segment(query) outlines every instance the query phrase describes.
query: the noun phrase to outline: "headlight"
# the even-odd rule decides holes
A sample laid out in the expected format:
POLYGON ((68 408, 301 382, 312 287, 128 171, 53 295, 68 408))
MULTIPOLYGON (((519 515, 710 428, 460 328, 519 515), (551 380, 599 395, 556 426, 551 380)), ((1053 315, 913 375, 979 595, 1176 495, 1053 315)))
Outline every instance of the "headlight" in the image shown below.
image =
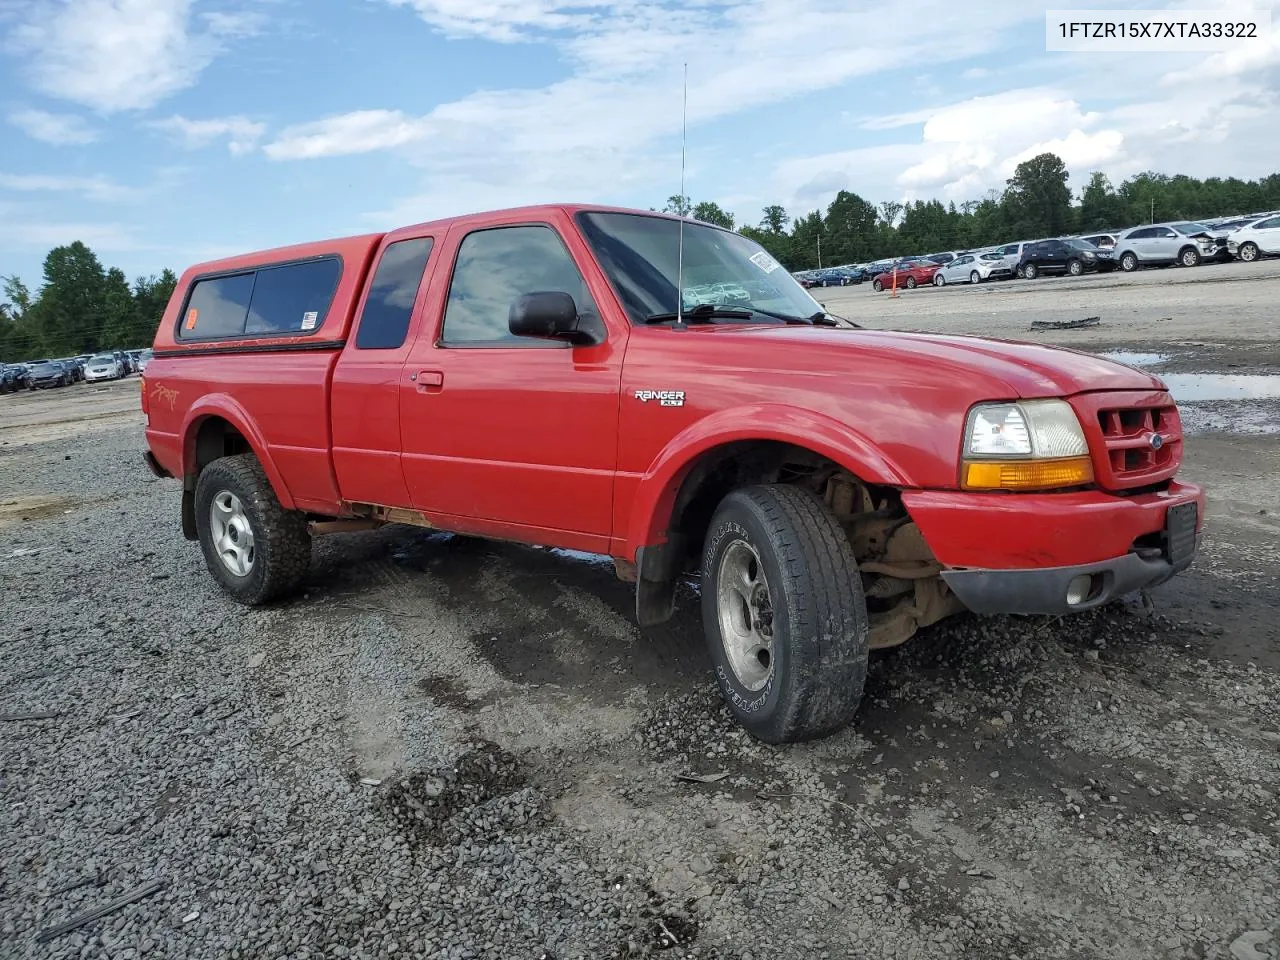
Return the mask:
POLYGON ((971 409, 966 425, 963 461, 961 467, 962 486, 968 489, 1043 489, 1079 486, 1092 482, 1093 472, 1086 441, 1075 411, 1063 400, 1038 400, 1013 403, 983 404, 971 409))

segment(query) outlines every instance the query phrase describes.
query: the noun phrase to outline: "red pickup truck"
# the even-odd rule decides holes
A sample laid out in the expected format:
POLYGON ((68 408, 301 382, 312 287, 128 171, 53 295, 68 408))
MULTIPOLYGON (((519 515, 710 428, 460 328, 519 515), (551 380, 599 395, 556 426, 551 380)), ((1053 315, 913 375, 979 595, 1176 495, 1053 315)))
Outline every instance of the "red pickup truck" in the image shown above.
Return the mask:
POLYGON ((610 555, 621 578, 636 582, 636 619, 646 626, 670 617, 679 579, 699 576, 703 624, 718 684, 737 718, 755 736, 773 743, 818 737, 848 724, 860 701, 870 649, 900 644, 921 627, 956 612, 1054 614, 1085 610, 1171 577, 1191 564, 1202 524, 1204 493, 1174 478, 1184 449, 1179 414, 1162 382, 1152 375, 1084 353, 1011 342, 866 330, 828 314, 766 251, 736 232, 653 213, 588 206, 552 205, 466 216, 375 234, 254 253, 192 267, 183 275, 162 321, 143 388, 148 464, 157 475, 182 480, 182 532, 201 544, 210 573, 233 598, 254 605, 286 594, 306 577, 313 535, 399 523, 610 555), (723 305, 690 298, 690 287, 734 290, 723 305))

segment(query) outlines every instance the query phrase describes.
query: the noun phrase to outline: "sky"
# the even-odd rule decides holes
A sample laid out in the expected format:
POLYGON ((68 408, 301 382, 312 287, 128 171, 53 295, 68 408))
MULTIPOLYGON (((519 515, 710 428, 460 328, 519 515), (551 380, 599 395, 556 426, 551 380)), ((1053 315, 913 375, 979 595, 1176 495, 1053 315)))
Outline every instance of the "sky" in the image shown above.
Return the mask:
MULTIPOLYGON (((1046 53, 1044 10, 1063 3, 915 1, 904 7, 853 0, 621 0, 0 0, 0 275, 16 273, 36 288, 47 249, 79 239, 132 277, 249 250, 399 226, 452 215, 527 203, 579 201, 659 208, 680 188, 683 65, 688 69, 686 194, 715 201, 746 223, 758 222, 762 206, 780 202, 794 216, 823 207, 843 188, 872 200, 973 200, 1002 187, 1018 162, 1048 149, 1064 157, 1077 190, 1095 169, 1118 181, 1141 170, 1250 178, 1280 170, 1280 31, 1253 53, 1046 53)), ((1213 0, 1163 4, 1147 1, 1127 6, 1205 9, 1230 6, 1213 0)), ((1280 9, 1280 0, 1251 0, 1250 7, 1280 9)))

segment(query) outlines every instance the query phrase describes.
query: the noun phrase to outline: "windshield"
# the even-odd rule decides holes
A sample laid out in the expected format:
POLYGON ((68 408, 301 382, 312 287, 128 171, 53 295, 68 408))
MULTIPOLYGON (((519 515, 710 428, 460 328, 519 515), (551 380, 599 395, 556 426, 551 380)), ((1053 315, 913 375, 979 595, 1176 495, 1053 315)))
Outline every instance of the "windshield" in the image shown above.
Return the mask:
MULTIPOLYGON (((823 309, 786 270, 759 245, 737 233, 685 221, 683 229, 683 312, 705 304, 728 305, 741 309, 758 308, 789 317, 809 317, 823 309)), ((677 266, 681 230, 677 220, 640 214, 584 212, 577 217, 581 229, 633 323, 642 323, 654 316, 676 312, 677 266)), ((733 322, 779 323, 780 319, 756 313, 733 322)))
POLYGON ((89 362, 92 364, 109 364, 115 362, 115 358, 110 355, 95 355, 89 362))
POLYGON ((1173 225, 1174 229, 1185 235, 1191 235, 1196 233, 1205 232, 1209 230, 1207 226, 1201 223, 1195 222, 1186 222, 1173 225))
POLYGON ((1098 248, 1092 243, 1084 240, 1076 239, 1067 241, 1069 245, 1077 249, 1088 251, 1093 251, 1098 248))

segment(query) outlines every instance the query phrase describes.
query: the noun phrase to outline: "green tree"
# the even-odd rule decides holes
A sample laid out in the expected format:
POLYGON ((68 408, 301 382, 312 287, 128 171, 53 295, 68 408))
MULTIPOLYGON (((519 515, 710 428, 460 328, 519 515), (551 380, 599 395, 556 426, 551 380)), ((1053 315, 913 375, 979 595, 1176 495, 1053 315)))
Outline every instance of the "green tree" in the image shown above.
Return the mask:
POLYGON ((151 344, 168 303, 177 284, 177 277, 172 270, 166 269, 157 277, 140 277, 135 280, 133 292, 134 306, 134 326, 130 339, 131 343, 141 346, 151 344))
POLYGON ((833 262, 829 253, 824 256, 822 252, 825 230, 825 224, 821 211, 814 211, 794 221, 791 237, 791 247, 790 268, 794 270, 811 269, 821 266, 830 266, 833 262))
POLYGON ((701 201, 692 208, 692 217, 699 221, 719 226, 728 229, 733 229, 735 225, 735 219, 733 215, 724 210, 717 204, 711 201, 701 201))
POLYGON ((76 241, 69 245, 55 248, 46 256, 43 269, 44 283, 37 300, 30 309, 44 351, 61 355, 91 352, 101 345, 103 333, 105 273, 97 256, 82 242, 76 241))
POLYGON ((769 233, 782 234, 791 220, 784 207, 777 205, 771 205, 763 208, 760 229, 769 233))
POLYGON ((877 228, 877 212, 875 206, 852 192, 841 189, 828 207, 826 214, 826 238, 831 263, 841 264, 867 261, 874 257, 879 238, 877 228))
POLYGON ((107 271, 103 289, 102 304, 103 328, 100 343, 104 345, 118 345, 129 349, 138 345, 135 339, 138 333, 135 300, 124 272, 114 267, 107 271))
POLYGON ((1091 173, 1089 182, 1082 191, 1079 215, 1079 223, 1082 230, 1116 229, 1125 222, 1125 203, 1116 193, 1109 179, 1102 172, 1096 171, 1091 173))
POLYGON ((662 212, 679 216, 686 217, 690 216, 693 208, 689 196, 673 195, 668 198, 665 208, 664 207, 662 212))
POLYGON ((1072 197, 1068 182, 1068 172, 1062 159, 1051 153, 1043 153, 1017 165, 1013 177, 1007 181, 1004 202, 1015 229, 1027 238, 1056 235, 1067 232, 1071 217, 1072 197))

